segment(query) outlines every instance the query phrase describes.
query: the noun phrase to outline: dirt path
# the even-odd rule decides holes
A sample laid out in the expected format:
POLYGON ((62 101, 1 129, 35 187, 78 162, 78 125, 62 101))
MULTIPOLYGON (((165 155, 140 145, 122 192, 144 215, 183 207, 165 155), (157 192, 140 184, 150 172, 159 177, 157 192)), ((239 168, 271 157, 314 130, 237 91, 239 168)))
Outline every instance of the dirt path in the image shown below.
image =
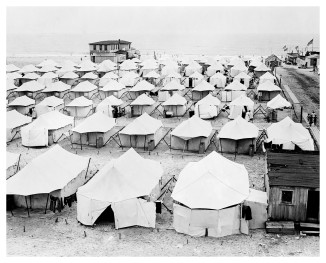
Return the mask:
MULTIPOLYGON (((305 112, 310 113, 314 110, 316 113, 319 119, 320 115, 320 80, 319 75, 312 72, 311 73, 312 69, 298 69, 297 67, 289 66, 285 66, 277 69, 277 76, 279 77, 281 73, 282 84, 288 85, 297 98, 302 104, 305 112)), ((318 121, 317 125, 319 128, 319 120, 318 121)))

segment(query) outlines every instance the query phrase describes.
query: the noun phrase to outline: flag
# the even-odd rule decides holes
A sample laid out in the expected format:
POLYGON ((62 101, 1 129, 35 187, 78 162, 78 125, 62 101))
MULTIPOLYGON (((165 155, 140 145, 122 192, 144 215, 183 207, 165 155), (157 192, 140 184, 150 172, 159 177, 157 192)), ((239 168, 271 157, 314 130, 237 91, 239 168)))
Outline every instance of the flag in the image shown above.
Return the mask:
POLYGON ((284 50, 285 51, 289 50, 288 49, 287 46, 284 50))
POLYGON ((299 46, 296 46, 295 48, 299 54, 299 46))
POLYGON ((309 46, 309 45, 313 44, 313 38, 312 40, 308 42, 307 46, 309 46))
POLYGON ((287 49, 286 44, 283 48, 283 50, 286 50, 287 49))

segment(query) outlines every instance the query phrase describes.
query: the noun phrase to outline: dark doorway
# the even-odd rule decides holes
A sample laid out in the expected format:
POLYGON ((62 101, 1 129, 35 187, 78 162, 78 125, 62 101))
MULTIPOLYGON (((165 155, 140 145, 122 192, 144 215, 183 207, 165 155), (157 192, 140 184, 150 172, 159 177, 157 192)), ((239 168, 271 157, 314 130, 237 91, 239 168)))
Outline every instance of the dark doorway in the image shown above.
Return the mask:
POLYGON ((319 215, 320 207, 319 209, 320 201, 320 192, 318 191, 308 191, 308 195, 307 212, 307 221, 315 222, 319 222, 319 215))
POLYGON ((115 221, 114 217, 114 213, 111 207, 112 206, 108 206, 103 212, 97 219, 95 222, 95 224, 113 224, 113 226, 115 221))
POLYGON ((193 79, 191 78, 189 78, 189 87, 193 87, 193 79))

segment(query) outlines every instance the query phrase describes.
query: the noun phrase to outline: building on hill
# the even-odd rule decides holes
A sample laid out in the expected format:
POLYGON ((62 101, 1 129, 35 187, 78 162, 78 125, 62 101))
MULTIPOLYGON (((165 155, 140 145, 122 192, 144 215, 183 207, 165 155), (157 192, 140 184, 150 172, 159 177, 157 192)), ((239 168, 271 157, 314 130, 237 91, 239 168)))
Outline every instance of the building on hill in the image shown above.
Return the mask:
POLYGON ((271 221, 284 221, 307 222, 319 223, 320 219, 320 178, 319 169, 320 163, 319 158, 319 152, 311 152, 291 153, 287 151, 281 151, 279 152, 267 151, 267 174, 265 174, 265 185, 269 200, 268 211, 268 216, 271 221))
POLYGON ((138 56, 139 52, 131 47, 131 42, 123 40, 117 39, 119 40, 109 40, 89 43, 91 61, 95 63, 100 63, 105 60, 109 59, 114 62, 116 63, 124 61, 124 60, 133 58, 138 56))
POLYGON ((282 65, 282 60, 279 58, 274 54, 273 54, 269 56, 265 59, 265 62, 266 66, 270 67, 271 68, 278 67, 282 65))

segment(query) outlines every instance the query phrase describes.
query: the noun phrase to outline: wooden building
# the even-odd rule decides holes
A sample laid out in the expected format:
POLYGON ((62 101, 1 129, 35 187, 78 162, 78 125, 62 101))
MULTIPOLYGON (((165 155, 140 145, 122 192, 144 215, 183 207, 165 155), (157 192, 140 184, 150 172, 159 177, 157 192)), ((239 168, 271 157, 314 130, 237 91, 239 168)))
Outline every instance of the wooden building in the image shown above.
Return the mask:
POLYGON ((273 54, 269 56, 265 59, 265 62, 266 66, 271 67, 269 68, 273 68, 278 67, 282 65, 282 60, 275 55, 273 54))
POLYGON ((268 212, 268 216, 271 221, 284 221, 307 222, 312 222, 319 223, 320 214, 320 210, 319 206, 320 202, 319 195, 320 180, 319 169, 319 152, 305 152, 299 153, 279 152, 267 151, 267 175, 265 175, 265 186, 269 201, 268 212))
POLYGON ((131 48, 131 42, 118 39, 120 40, 111 40, 89 43, 91 61, 95 63, 100 63, 105 60, 109 59, 114 62, 116 63, 121 62, 127 59, 133 58, 135 54, 135 50, 131 48))

